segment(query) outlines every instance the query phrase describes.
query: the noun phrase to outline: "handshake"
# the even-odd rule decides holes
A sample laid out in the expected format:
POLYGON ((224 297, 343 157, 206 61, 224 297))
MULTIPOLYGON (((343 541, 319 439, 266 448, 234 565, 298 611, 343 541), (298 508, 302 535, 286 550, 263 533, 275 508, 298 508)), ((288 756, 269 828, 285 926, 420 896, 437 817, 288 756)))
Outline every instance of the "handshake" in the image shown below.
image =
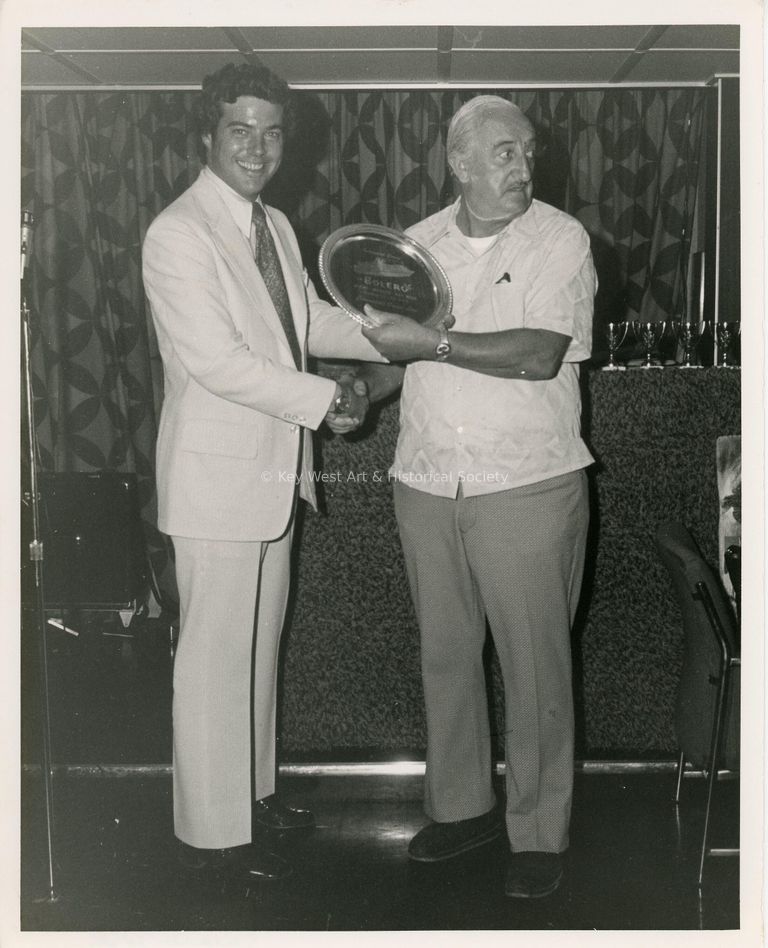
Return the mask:
POLYGON ((419 360, 434 360, 437 356, 437 345, 442 341, 442 331, 450 329, 456 323, 453 314, 448 314, 438 327, 430 327, 398 314, 384 312, 367 305, 364 309, 367 322, 361 332, 388 362, 384 364, 367 364, 365 380, 353 372, 342 374, 337 380, 337 388, 334 399, 325 418, 328 427, 336 434, 348 434, 360 427, 372 400, 378 400, 399 386, 404 372, 403 363, 419 360))
POLYGON ((348 434, 358 429, 362 424, 370 404, 368 385, 365 381, 349 373, 345 373, 337 379, 337 387, 334 399, 325 417, 325 421, 329 428, 336 434, 348 434))

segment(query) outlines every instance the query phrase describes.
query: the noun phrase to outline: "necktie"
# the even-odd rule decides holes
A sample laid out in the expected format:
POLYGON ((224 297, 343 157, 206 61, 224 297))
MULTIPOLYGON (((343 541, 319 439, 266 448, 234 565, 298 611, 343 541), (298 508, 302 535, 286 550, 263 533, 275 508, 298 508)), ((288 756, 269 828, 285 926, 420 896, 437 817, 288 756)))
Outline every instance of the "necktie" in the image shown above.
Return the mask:
POLYGON ((297 369, 301 367, 301 350, 295 328, 283 275, 273 238, 267 224, 264 208, 258 203, 254 202, 252 206, 252 234, 254 246, 254 257, 278 314, 292 352, 297 369))

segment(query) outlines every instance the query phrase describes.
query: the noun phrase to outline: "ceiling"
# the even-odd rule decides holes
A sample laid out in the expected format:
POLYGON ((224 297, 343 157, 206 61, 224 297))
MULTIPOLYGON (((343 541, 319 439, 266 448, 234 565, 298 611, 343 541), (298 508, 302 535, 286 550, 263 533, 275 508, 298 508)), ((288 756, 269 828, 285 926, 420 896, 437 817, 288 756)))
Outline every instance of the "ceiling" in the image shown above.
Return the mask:
POLYGON ((691 25, 650 26, 625 24, 612 26, 409 26, 118 28, 32 28, 22 30, 22 89, 83 88, 199 88, 202 77, 229 62, 256 58, 298 88, 425 86, 504 86, 705 85, 718 76, 739 74, 739 25, 691 25))

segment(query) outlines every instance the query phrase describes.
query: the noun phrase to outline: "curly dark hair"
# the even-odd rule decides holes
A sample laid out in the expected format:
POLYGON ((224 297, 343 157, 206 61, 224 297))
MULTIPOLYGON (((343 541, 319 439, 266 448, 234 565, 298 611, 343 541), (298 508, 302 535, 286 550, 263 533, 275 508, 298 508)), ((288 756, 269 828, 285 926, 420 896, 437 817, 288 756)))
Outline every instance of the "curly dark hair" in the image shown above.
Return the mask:
POLYGON ((286 82, 266 67, 247 62, 239 64, 230 63, 204 78, 202 85, 202 91, 196 105, 195 117, 200 135, 209 134, 214 137, 221 115, 221 102, 233 103, 241 96, 253 96, 275 104, 283 106, 284 135, 289 138, 294 128, 294 115, 295 109, 292 91, 286 82))

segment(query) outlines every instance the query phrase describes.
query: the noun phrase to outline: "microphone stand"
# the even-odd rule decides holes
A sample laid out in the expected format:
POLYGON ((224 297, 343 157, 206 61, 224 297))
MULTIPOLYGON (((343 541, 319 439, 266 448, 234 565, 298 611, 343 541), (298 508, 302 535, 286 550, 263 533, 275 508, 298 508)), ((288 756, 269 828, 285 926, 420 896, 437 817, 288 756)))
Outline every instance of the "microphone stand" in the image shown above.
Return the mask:
POLYGON ((22 349, 27 427, 26 449, 29 468, 29 493, 23 496, 31 511, 31 526, 32 536, 29 546, 29 557, 34 566, 34 605, 36 632, 38 637, 42 727, 42 768, 44 792, 48 870, 48 897, 39 901, 57 902, 54 883, 53 826, 53 804, 51 738, 48 664, 43 584, 43 546, 40 527, 40 496, 38 486, 38 456, 34 418, 34 406, 32 386, 30 333, 30 313, 26 293, 26 267, 31 246, 32 215, 26 211, 22 213, 21 234, 21 296, 22 349))

